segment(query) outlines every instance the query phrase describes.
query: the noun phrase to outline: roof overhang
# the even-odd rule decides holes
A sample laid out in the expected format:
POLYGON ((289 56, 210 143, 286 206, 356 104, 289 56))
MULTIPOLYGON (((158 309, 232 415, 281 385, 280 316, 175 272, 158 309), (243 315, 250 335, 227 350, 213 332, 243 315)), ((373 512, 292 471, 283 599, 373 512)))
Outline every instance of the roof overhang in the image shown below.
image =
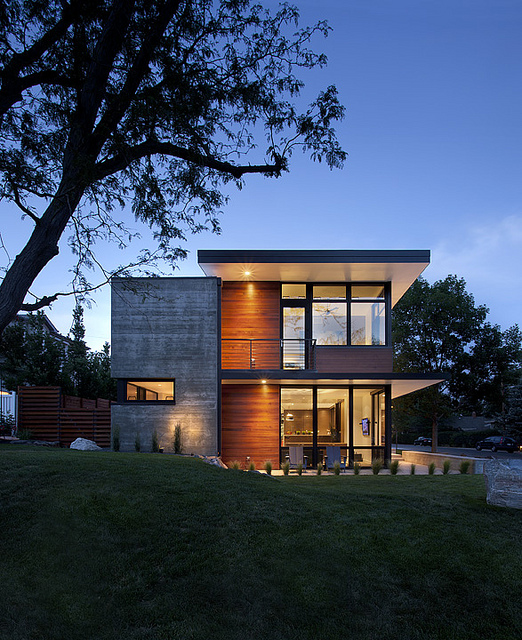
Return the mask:
POLYGON ((401 373, 379 374, 364 374, 348 376, 344 374, 330 374, 326 376, 322 373, 320 377, 311 377, 311 371, 303 371, 303 376, 297 378, 295 372, 285 375, 285 371, 244 371, 222 370, 222 384, 275 384, 289 386, 339 386, 352 385, 376 387, 390 384, 392 399, 444 382, 446 378, 440 375, 436 377, 432 374, 407 374, 401 373))
POLYGON ((219 277, 225 281, 270 281, 293 282, 392 282, 392 306, 396 303, 430 263, 430 250, 272 250, 226 250, 222 251, 200 250, 198 254, 198 263, 206 275, 219 277))

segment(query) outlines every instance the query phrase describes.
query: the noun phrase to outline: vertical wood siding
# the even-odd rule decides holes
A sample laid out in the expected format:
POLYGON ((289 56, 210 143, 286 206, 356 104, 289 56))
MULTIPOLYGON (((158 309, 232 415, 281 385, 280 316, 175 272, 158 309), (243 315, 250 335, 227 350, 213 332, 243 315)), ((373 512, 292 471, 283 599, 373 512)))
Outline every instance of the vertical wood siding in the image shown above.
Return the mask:
POLYGON ((255 462, 257 467, 261 469, 265 460, 271 460, 274 468, 279 468, 279 388, 275 385, 222 385, 222 459, 227 465, 230 461, 239 460, 243 466, 248 455, 255 462))
POLYGON ((254 368, 280 369, 280 350, 279 346, 280 330, 280 287, 278 282, 224 282, 222 286, 221 314, 222 352, 222 369, 249 369, 251 365, 251 355, 254 361, 254 368), (269 338, 269 342, 257 342, 253 344, 253 354, 250 350, 250 344, 245 340, 260 340, 269 338), (246 342, 229 341, 229 339, 242 339, 246 342))

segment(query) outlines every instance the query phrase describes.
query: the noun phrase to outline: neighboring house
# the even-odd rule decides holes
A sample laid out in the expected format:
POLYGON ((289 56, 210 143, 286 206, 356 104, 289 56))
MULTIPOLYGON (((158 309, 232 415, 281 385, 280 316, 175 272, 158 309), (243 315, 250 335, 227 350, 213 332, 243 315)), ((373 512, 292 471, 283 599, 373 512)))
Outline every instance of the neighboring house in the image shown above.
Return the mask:
POLYGON ((268 458, 275 464, 285 459, 290 445, 303 445, 311 465, 321 462, 328 445, 339 445, 350 461, 368 465, 376 458, 391 459, 391 399, 442 381, 434 375, 392 373, 391 309, 429 263, 430 251, 198 251, 199 264, 206 277, 138 278, 112 280, 112 376, 118 379, 118 401, 112 410, 112 427, 119 429, 121 450, 133 450, 137 434, 143 450, 150 450, 154 430, 166 451, 172 450, 175 425, 181 425, 184 452, 222 456, 223 460, 255 461, 259 467, 268 458))

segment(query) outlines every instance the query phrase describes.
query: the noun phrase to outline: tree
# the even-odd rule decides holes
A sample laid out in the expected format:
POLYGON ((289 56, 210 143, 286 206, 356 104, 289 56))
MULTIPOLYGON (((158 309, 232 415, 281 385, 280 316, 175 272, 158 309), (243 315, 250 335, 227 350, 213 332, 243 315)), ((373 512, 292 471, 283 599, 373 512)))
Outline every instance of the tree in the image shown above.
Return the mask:
POLYGON ((506 410, 497 417, 497 423, 503 430, 507 429, 517 437, 520 438, 522 435, 522 380, 519 379, 518 383, 513 385, 507 390, 506 397, 506 410))
MULTIPOLYGON (((392 330, 393 334, 395 367, 397 371, 421 373, 425 372, 447 374, 457 370, 462 367, 465 360, 468 346, 472 345, 483 325, 488 311, 485 306, 476 306, 472 295, 466 291, 466 284, 463 278, 451 275, 431 285, 421 277, 416 281, 395 307, 392 330)), ((414 401, 421 413, 430 417, 432 429, 432 450, 436 451, 439 420, 448 414, 452 397, 451 392, 453 380, 451 376, 446 382, 442 383, 436 388, 431 388, 418 392, 414 401)), ((401 407, 401 402, 394 402, 394 411, 401 407)))
POLYGON ((64 394, 90 398, 116 399, 116 381, 111 379, 110 370, 110 345, 106 342, 101 352, 90 352, 84 340, 85 330, 83 322, 83 308, 78 304, 73 312, 73 322, 71 330, 72 339, 68 340, 52 334, 45 328, 45 317, 41 311, 28 316, 27 322, 17 320, 5 330, 1 338, 0 348, 1 373, 5 387, 15 390, 20 385, 60 386, 64 394))
POLYGON ((43 312, 39 312, 29 317, 27 323, 17 320, 5 330, 1 338, 1 347, 0 352, 2 363, 2 372, 5 386, 9 389, 15 390, 20 385, 25 384, 47 386, 60 386, 64 385, 63 370, 65 359, 65 347, 63 342, 58 340, 45 329, 43 312))
POLYGON ((478 332, 468 352, 464 355, 462 366, 453 372, 452 379, 452 393, 455 399, 455 406, 461 411, 486 415, 504 414, 506 409, 506 390, 519 381, 522 370, 522 333, 516 324, 503 332, 499 326, 485 322, 478 332))
POLYGON ((121 275, 136 267, 174 261, 186 252, 177 244, 188 233, 208 229, 219 232, 218 213, 225 202, 224 187, 230 181, 241 187, 244 175, 255 173, 276 177, 288 169, 291 153, 298 148, 332 167, 341 167, 346 155, 337 142, 332 125, 344 115, 334 86, 329 87, 302 113, 293 103, 304 83, 295 75, 299 69, 324 66, 326 58, 308 49, 314 33, 327 34, 325 22, 284 35, 298 19, 297 8, 284 4, 273 14, 246 0, 13 0, 0 6, 0 197, 15 203, 34 226, 26 245, 8 266, 0 288, 0 333, 21 309, 34 310, 49 304, 65 292, 52 292, 30 303, 24 301, 35 278, 58 252, 58 244, 66 228, 71 231, 70 245, 78 260, 74 268, 73 291, 88 292, 97 286, 88 281, 89 269, 101 268, 105 281, 111 276, 98 261, 93 248, 102 239, 126 246, 133 236, 117 211, 131 200, 134 217, 151 228, 158 247, 141 252, 132 263, 115 270, 121 275), (243 161, 258 152, 258 165, 243 161), (264 151, 257 152, 257 145, 265 138, 264 151))

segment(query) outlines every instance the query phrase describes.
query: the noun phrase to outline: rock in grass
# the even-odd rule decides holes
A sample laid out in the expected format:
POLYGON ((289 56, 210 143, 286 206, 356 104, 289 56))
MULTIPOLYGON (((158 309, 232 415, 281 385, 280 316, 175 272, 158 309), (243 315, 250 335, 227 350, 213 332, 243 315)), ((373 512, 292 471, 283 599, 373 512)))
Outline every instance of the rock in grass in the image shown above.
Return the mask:
POLYGON ((484 476, 486 485, 487 497, 487 503, 491 505, 522 509, 522 460, 508 459, 493 459, 484 466, 484 476))
POLYGON ((82 438, 78 438, 72 442, 70 446, 71 449, 81 450, 86 451, 90 451, 101 450, 101 448, 93 441, 86 439, 82 438))

